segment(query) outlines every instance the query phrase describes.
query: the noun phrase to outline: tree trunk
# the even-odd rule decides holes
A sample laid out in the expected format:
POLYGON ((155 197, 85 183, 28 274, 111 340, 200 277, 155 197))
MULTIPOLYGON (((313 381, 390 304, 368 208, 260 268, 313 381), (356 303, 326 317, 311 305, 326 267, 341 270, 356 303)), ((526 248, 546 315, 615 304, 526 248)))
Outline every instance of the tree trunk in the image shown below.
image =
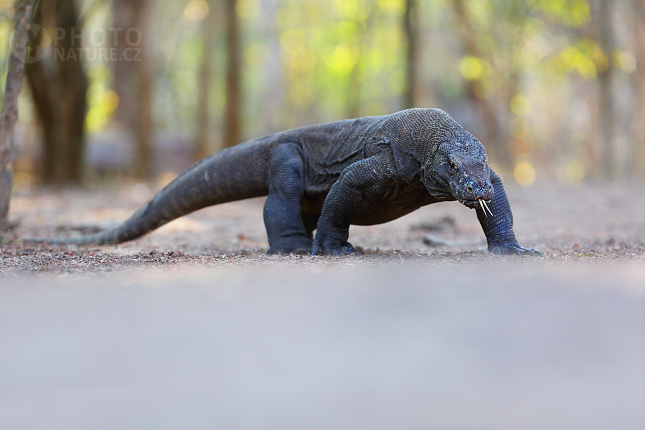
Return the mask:
POLYGON ((406 70, 408 87, 405 96, 405 108, 411 108, 416 107, 418 96, 418 83, 417 74, 418 52, 418 20, 417 5, 415 0, 405 0, 404 27, 407 40, 407 55, 406 70))
POLYGON ((195 149, 195 161, 201 160, 210 154, 211 150, 209 145, 210 139, 210 97, 212 78, 212 62, 214 46, 214 36, 216 25, 215 18, 216 12, 211 8, 208 15, 202 22, 203 50, 199 81, 199 94, 197 112, 197 135, 195 149))
POLYGON ((284 92, 282 60, 281 57, 282 50, 279 39, 274 34, 279 34, 280 28, 278 21, 278 10, 280 6, 281 0, 261 0, 261 9, 263 36, 267 42, 267 49, 269 53, 266 58, 266 62, 263 67, 263 86, 264 90, 261 99, 262 107, 262 126, 263 134, 270 134, 278 129, 283 128, 280 119, 280 109, 283 102, 284 92))
MULTIPOLYGON (((152 149, 152 140, 154 127, 152 118, 153 100, 153 75, 147 60, 138 61, 139 77, 139 86, 140 104, 137 113, 136 137, 137 141, 136 147, 134 173, 136 178, 143 180, 149 179, 153 176, 152 149)), ((145 51, 143 47, 141 53, 145 51)))
POLYGON ((345 118, 357 118, 361 116, 362 81, 360 76, 361 68, 365 55, 366 48, 365 47, 367 38, 371 31, 375 16, 374 8, 370 8, 367 16, 363 22, 357 20, 353 23, 361 28, 361 35, 357 44, 357 62, 348 76, 346 98, 346 107, 345 118))
POLYGON ((226 103, 224 121, 225 132, 224 143, 224 147, 230 147, 240 143, 241 111, 241 72, 240 49, 239 23, 236 8, 236 0, 225 0, 225 17, 227 24, 227 37, 226 39, 228 59, 226 79, 226 103))
MULTIPOLYGON (((482 142, 491 156, 490 158, 500 165, 505 168, 511 168, 513 163, 511 159, 509 143, 507 134, 503 132, 502 122, 498 117, 499 115, 492 103, 491 99, 483 99, 476 96, 474 88, 475 81, 468 81, 467 84, 468 95, 477 112, 479 113, 481 123, 483 124, 482 142)), ((477 35, 473 28, 465 9, 464 0, 453 0, 453 7, 456 16, 462 28, 461 34, 462 40, 468 54, 480 58, 484 58, 483 54, 476 43, 477 35)))
POLYGON ((613 178, 618 174, 615 143, 615 127, 614 106, 612 90, 612 85, 614 68, 611 63, 611 56, 614 49, 614 39, 612 23, 612 19, 614 7, 613 0, 599 0, 597 6, 597 13, 595 14, 596 26, 596 36, 600 46, 607 57, 607 66, 605 70, 600 70, 598 76, 599 93, 598 102, 599 103, 598 110, 600 116, 599 120, 602 150, 601 151, 602 157, 601 164, 604 175, 613 178))
POLYGON ((637 107, 634 117, 633 124, 632 153, 632 171, 641 174, 645 173, 645 3, 638 1, 633 3, 634 11, 633 17, 634 21, 635 39, 636 43, 635 50, 636 62, 638 66, 635 71, 635 80, 637 103, 637 107))
POLYGON ((43 183, 59 186, 82 182, 85 139, 86 94, 88 86, 79 52, 80 44, 78 37, 81 32, 76 4, 74 1, 54 0, 41 0, 41 4, 34 17, 34 23, 46 27, 53 27, 61 32, 62 37, 55 36, 55 42, 52 51, 43 60, 26 65, 26 72, 36 111, 43 128, 44 150, 41 169, 43 183))
POLYGON ((13 180, 13 161, 15 150, 13 137, 14 127, 18 117, 18 98, 22 85, 22 80, 27 52, 29 24, 31 20, 35 0, 18 0, 16 4, 16 21, 12 51, 13 55, 9 55, 9 63, 0 119, 0 233, 9 227, 8 216, 13 180))
POLYGON ((151 146, 153 129, 152 112, 153 74, 147 57, 148 51, 147 41, 148 35, 146 18, 149 11, 150 3, 146 0, 113 0, 114 21, 113 28, 121 30, 116 33, 115 47, 116 57, 124 60, 112 62, 114 75, 115 89, 119 97, 119 105, 115 113, 114 120, 127 132, 131 133, 135 140, 133 167, 133 172, 136 178, 144 180, 152 176, 151 146))

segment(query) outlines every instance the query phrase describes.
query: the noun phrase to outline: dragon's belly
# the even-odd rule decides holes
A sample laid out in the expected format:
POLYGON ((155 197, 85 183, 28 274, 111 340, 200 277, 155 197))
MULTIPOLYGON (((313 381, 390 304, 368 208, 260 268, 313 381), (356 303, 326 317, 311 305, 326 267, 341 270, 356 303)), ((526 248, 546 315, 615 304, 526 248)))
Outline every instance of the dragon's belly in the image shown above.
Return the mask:
MULTIPOLYGON (((410 213, 423 206, 441 201, 443 201, 432 196, 424 189, 410 187, 409 185, 402 183, 397 183, 390 187, 389 191, 378 197, 366 198, 362 207, 356 217, 352 220, 351 224, 356 225, 373 225, 385 223, 401 217, 410 213)), ((322 211, 326 197, 328 192, 322 191, 314 195, 306 194, 301 201, 301 209, 303 218, 307 219, 318 218, 322 211)))
POLYGON ((372 225, 385 223, 401 217, 410 213, 426 205, 440 201, 430 195, 424 190, 414 190, 410 189, 399 193, 393 198, 375 199, 365 201, 358 215, 352 220, 352 224, 357 225, 372 225))

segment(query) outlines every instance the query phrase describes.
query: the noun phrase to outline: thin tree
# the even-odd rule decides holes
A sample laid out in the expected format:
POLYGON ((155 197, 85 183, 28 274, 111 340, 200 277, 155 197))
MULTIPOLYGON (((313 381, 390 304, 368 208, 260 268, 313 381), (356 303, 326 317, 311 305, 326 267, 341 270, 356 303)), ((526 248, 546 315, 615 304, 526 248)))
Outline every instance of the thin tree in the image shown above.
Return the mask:
POLYGON ((615 48, 614 32, 612 22, 614 4, 613 0, 599 0, 596 5, 596 9, 594 30, 599 44, 607 58, 606 67, 598 73, 599 96, 598 101, 599 124, 600 128, 602 161, 600 164, 606 177, 614 177, 617 173, 617 164, 615 144, 615 110, 612 89, 614 70, 610 58, 615 48))
POLYGON ((83 65, 78 36, 82 31, 76 1, 58 0, 41 0, 33 18, 34 23, 44 27, 54 27, 60 32, 52 49, 43 60, 27 64, 25 70, 36 112, 43 129, 44 154, 41 167, 42 177, 44 183, 60 186, 71 183, 80 183, 82 179, 85 142, 85 125, 86 97, 88 84, 83 65))
POLYGON ((121 30, 116 33, 115 48, 117 57, 124 60, 112 62, 115 81, 115 90, 119 98, 119 103, 114 120, 126 130, 132 134, 135 140, 134 147, 133 173, 137 179, 149 179, 152 174, 152 136, 154 127, 152 117, 153 81, 154 77, 150 65, 147 42, 148 41, 147 18, 151 5, 148 0, 113 0, 114 28, 121 30))
POLYGON ((13 54, 9 59, 7 78, 0 117, 0 231, 4 231, 9 227, 8 218, 10 199, 13 182, 13 168, 12 164, 15 150, 14 143, 14 127, 18 117, 18 98, 22 85, 22 81, 29 38, 29 25, 32 16, 35 0, 17 0, 15 10, 15 18, 16 22, 12 50, 13 54))
POLYGON ((229 147, 240 143, 241 111, 241 71, 239 21, 236 8, 237 0, 225 0, 225 17, 227 25, 226 37, 226 41, 228 60, 226 76, 226 103, 224 119, 225 134, 224 141, 224 146, 229 147))
POLYGON ((635 71, 635 82, 637 98, 637 107, 634 119, 634 130, 632 142, 632 170, 641 174, 645 173, 645 66, 645 31, 645 3, 637 1, 633 3, 634 12, 633 16, 634 36, 636 43, 636 48, 635 50, 637 67, 635 71))
POLYGON ((281 0, 261 0, 260 3, 262 22, 261 26, 262 32, 262 36, 266 41, 268 54, 266 58, 266 62, 263 67, 264 89, 260 102, 263 106, 261 118, 263 134, 268 134, 276 131, 280 126, 280 108, 282 105, 284 96, 283 85, 284 80, 281 56, 282 51, 279 38, 273 36, 280 33, 280 25, 278 21, 278 12, 280 8, 281 0))
POLYGON ((418 84, 417 74, 418 52, 418 22, 417 5, 415 0, 405 0, 405 10, 403 18, 403 25, 407 40, 406 65, 407 83, 408 87, 405 96, 405 107, 410 108, 415 107, 417 102, 418 84))
POLYGON ((357 41, 356 52, 357 50, 356 62, 349 75, 346 102, 346 109, 345 118, 357 118, 360 116, 362 89, 362 80, 360 74, 363 65, 367 50, 366 45, 371 32, 373 23, 376 16, 375 7, 371 7, 366 17, 362 20, 357 19, 353 21, 360 29, 360 35, 357 41))
MULTIPOLYGON (((508 168, 512 166, 509 144, 508 140, 505 134, 496 110, 491 100, 477 97, 475 90, 475 82, 471 81, 467 84, 468 95, 472 103, 480 115, 483 126, 482 141, 494 160, 503 167, 508 168)), ((466 9, 466 5, 464 0, 453 0, 452 4, 454 12, 461 29, 460 35, 466 51, 469 55, 484 59, 484 54, 477 43, 478 35, 472 24, 466 9)))
POLYGON ((212 64, 214 45, 214 35, 216 27, 216 23, 214 18, 216 14, 211 5, 209 12, 202 22, 202 35, 203 39, 202 44, 203 48, 202 59, 199 75, 199 92, 197 112, 197 135, 195 147, 195 157, 196 161, 206 157, 210 152, 209 144, 210 138, 210 98, 212 78, 212 64))

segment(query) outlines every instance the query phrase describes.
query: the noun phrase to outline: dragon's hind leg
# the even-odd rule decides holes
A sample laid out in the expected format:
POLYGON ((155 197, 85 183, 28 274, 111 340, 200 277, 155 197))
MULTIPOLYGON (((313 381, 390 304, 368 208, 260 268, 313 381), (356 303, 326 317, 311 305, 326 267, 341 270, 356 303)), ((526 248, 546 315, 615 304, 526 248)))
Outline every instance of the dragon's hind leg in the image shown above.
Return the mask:
POLYGON ((264 209, 264 220, 270 247, 268 254, 311 253, 312 240, 304 225, 301 207, 301 202, 304 191, 304 164, 301 149, 296 143, 286 143, 278 146, 272 151, 269 170, 269 190, 264 209))

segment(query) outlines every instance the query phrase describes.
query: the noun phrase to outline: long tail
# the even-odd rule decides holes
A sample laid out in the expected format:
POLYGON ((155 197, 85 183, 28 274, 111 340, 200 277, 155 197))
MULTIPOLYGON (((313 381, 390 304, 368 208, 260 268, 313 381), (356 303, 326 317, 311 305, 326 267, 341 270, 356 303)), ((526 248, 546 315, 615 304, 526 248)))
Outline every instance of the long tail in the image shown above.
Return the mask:
POLYGON ((153 199, 121 225, 95 234, 72 238, 23 238, 22 242, 39 242, 63 244, 94 244, 98 245, 123 243, 140 237, 175 219, 205 207, 227 202, 266 195, 268 191, 267 178, 271 144, 259 138, 218 152, 198 162, 155 195, 153 199))

